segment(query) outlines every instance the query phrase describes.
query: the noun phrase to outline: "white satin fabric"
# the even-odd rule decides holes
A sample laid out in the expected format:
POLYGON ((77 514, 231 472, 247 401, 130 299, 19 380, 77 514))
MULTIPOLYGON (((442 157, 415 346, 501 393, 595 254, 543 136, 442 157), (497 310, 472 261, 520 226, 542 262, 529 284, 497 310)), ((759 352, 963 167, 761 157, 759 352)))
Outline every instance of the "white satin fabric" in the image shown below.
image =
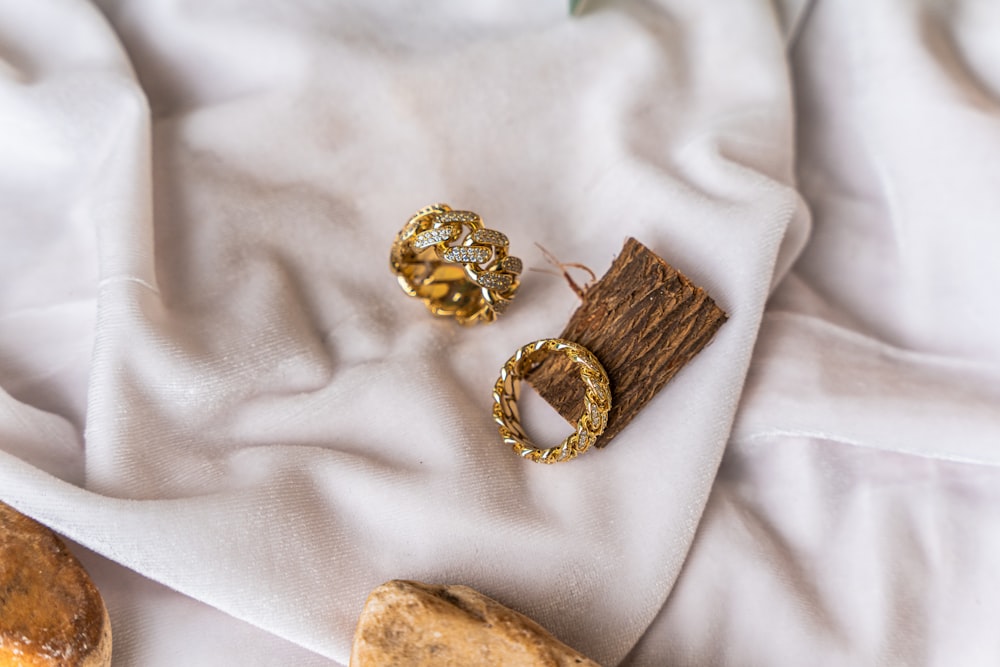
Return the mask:
POLYGON ((115 633, 115 665, 345 665, 356 618, 370 589, 393 577, 470 585, 535 618, 567 643, 606 665, 996 664, 1000 546, 1000 318, 996 314, 1000 236, 1000 6, 992 2, 690 2, 663 0, 592 2, 584 17, 569 19, 561 2, 301 2, 1 0, 0 34, 0 498, 72 539, 108 602, 115 633), (436 200, 479 211, 532 269, 546 267, 534 243, 603 273, 627 235, 637 237, 708 290, 731 317, 714 340, 610 446, 562 466, 529 465, 501 447, 490 417, 490 388, 503 361, 521 344, 558 333, 577 303, 560 279, 529 270, 513 308, 497 324, 468 330, 432 317, 400 292, 387 268, 388 245, 409 213, 436 200))

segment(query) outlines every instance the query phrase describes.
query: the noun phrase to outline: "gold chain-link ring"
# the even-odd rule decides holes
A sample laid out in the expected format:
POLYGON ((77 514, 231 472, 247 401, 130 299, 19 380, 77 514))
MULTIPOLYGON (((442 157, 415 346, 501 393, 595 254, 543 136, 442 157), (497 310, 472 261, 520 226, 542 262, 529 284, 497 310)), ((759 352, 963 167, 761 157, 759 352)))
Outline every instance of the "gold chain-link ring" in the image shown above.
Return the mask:
POLYGON ((594 355, 581 345, 562 339, 544 339, 523 346, 504 364, 493 391, 493 416, 498 425, 501 438, 519 455, 534 462, 553 463, 570 460, 588 449, 604 431, 611 406, 611 391, 607 373, 594 355), (569 357, 579 369, 579 376, 585 387, 582 413, 573 432, 560 445, 546 449, 539 448, 530 441, 521 424, 517 403, 520 382, 525 375, 540 364, 546 355, 557 351, 569 357))
POLYGON ((437 204, 423 209, 412 216, 396 237, 391 250, 390 265, 405 293, 421 299, 433 315, 454 317, 462 324, 494 321, 513 299, 518 288, 522 264, 521 260, 508 254, 508 238, 502 232, 485 228, 479 215, 470 211, 452 210, 447 204, 437 204))

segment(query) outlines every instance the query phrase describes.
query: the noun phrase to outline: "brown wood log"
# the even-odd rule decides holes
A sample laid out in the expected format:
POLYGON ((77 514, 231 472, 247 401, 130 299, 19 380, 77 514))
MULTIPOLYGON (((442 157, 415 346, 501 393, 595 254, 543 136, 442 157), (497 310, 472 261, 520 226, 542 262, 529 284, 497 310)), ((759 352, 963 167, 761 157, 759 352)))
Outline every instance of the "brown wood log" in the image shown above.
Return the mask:
MULTIPOLYGON (((582 344, 594 353, 607 371, 612 389, 612 404, 605 433, 597 440, 596 447, 604 447, 615 437, 675 374, 703 348, 727 319, 726 313, 699 287, 634 238, 628 238, 620 254, 603 277, 584 292, 581 305, 571 317, 560 337, 582 344)), ((525 377, 533 388, 569 422, 575 425, 582 411, 584 385, 576 379, 571 360, 562 355, 552 355, 525 377)))

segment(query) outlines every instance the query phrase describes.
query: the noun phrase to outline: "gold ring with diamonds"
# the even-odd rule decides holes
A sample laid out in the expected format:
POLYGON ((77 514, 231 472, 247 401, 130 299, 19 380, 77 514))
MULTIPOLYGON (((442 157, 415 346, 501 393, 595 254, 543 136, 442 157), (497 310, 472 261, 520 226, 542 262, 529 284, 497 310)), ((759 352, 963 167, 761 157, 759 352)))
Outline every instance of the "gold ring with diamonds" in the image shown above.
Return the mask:
POLYGON ((581 345, 562 339, 544 339, 523 346, 504 364, 493 391, 493 416, 498 425, 501 437, 519 456, 535 462, 552 463, 567 461, 586 451, 604 431, 611 406, 611 391, 607 373, 594 355, 581 345), (520 382, 524 376, 539 365, 545 357, 554 352, 562 353, 569 357, 579 369, 579 376, 585 387, 582 412, 574 431, 560 445, 546 449, 539 448, 530 441, 521 424, 517 403, 520 382))
POLYGON ((391 250, 390 265, 405 293, 421 299, 433 315, 455 317, 462 325, 493 321, 507 307, 518 289, 522 264, 521 260, 508 254, 508 239, 502 232, 485 228, 479 215, 470 211, 453 210, 447 204, 437 204, 423 209, 412 216, 396 237, 391 250))

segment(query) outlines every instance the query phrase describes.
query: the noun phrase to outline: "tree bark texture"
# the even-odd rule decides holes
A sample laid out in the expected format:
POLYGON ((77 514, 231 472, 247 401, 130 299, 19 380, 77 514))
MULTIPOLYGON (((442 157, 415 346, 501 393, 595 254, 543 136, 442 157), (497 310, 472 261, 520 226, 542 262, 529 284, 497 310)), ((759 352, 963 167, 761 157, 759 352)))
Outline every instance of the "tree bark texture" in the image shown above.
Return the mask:
MULTIPOLYGON (((634 238, 629 238, 605 275, 583 293, 581 305, 571 317, 560 337, 579 343, 592 351, 608 373, 612 392, 612 404, 606 429, 595 447, 605 447, 666 384, 681 368, 704 348, 727 319, 726 313, 699 287, 634 238)), ((531 386, 571 424, 575 424, 581 414, 584 391, 570 360, 562 355, 552 355, 525 377, 531 386)))

